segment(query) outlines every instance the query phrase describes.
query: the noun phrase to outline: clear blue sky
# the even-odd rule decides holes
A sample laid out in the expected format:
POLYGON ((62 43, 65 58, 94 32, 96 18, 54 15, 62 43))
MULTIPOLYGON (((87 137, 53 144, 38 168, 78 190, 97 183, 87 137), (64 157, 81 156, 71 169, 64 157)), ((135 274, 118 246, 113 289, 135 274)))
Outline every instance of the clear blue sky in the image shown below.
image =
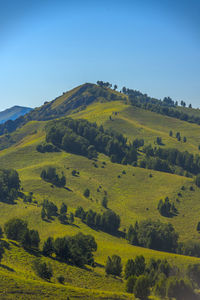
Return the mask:
POLYGON ((161 99, 165 96, 170 96, 175 100, 183 100, 196 106, 200 107, 200 0, 188 0, 167 0, 109 1, 47 0, 0 0, 0 111, 15 104, 34 107, 39 106, 46 100, 51 100, 65 91, 85 82, 108 81, 120 87, 124 86, 139 90, 150 95, 161 99))

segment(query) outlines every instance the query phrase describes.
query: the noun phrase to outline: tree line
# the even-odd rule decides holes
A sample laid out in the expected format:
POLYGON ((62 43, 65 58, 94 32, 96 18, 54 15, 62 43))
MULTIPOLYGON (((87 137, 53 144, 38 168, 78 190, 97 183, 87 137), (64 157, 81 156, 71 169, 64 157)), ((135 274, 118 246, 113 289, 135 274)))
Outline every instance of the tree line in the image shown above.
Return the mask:
POLYGON ((109 209, 104 212, 102 213, 104 214, 97 213, 91 209, 85 212, 83 208, 79 206, 76 210, 75 212, 75 216, 79 218, 85 223, 89 226, 94 228, 99 229, 105 232, 112 233, 116 233, 118 230, 120 226, 120 217, 113 211, 109 209))
POLYGON ((185 171, 192 174, 197 175, 200 171, 200 156, 196 154, 195 156, 187 151, 182 152, 174 148, 160 148, 154 147, 154 148, 150 145, 143 147, 144 154, 145 153, 146 154, 146 158, 140 162, 141 167, 146 167, 150 169, 155 169, 160 171, 164 170, 163 171, 172 173, 176 172, 174 166, 176 166, 180 167, 185 171))
MULTIPOLYGON (((200 274, 200 264, 189 265, 186 270, 184 276, 177 267, 172 267, 166 259, 161 260, 151 258, 147 263, 143 255, 139 255, 132 259, 128 259, 125 265, 124 270, 124 278, 126 281, 126 292, 130 293, 134 293, 135 297, 141 299, 146 300, 152 291, 154 295, 158 296, 158 297, 163 299, 167 297, 171 299, 171 298, 175 298, 178 300, 189 300, 199 299, 195 291, 196 288, 199 288, 200 284, 199 276, 200 274)), ((121 257, 117 255, 112 255, 112 257, 108 257, 106 263, 105 270, 108 275, 122 276, 123 267, 121 261, 121 257)))
POLYGON ((112 162, 115 162, 125 164, 131 164, 137 161, 137 150, 134 144, 132 143, 127 144, 127 139, 121 134, 109 130, 105 130, 102 125, 98 127, 96 123, 90 123, 89 121, 80 119, 81 120, 74 120, 70 118, 64 118, 66 119, 52 121, 47 125, 46 130, 46 141, 51 143, 57 147, 66 151, 72 153, 85 156, 89 158, 95 158, 98 156, 97 152, 103 153, 109 156, 112 162))

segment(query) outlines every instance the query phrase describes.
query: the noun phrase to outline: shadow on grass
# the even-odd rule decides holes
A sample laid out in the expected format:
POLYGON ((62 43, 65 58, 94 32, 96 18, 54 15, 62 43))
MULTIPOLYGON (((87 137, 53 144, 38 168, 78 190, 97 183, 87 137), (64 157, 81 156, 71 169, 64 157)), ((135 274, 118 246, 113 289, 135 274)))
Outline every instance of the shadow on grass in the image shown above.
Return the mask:
POLYGON ((0 264, 0 267, 11 272, 15 272, 15 270, 14 269, 7 266, 3 264, 0 264))
POLYGON ((70 188, 66 187, 64 187, 64 189, 70 192, 73 192, 70 188))
POLYGON ((32 249, 26 248, 24 248, 25 251, 30 254, 36 257, 41 257, 42 255, 42 253, 40 251, 32 249))

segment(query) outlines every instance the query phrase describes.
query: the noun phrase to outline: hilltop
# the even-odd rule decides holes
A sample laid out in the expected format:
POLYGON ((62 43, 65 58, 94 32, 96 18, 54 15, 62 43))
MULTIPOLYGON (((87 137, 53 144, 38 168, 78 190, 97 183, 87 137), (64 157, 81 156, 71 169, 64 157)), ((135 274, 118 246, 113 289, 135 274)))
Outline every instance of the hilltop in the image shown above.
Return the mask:
MULTIPOLYGON (((68 295, 71 299, 78 297, 89 299, 130 299, 135 297, 126 293, 126 280, 122 277, 105 276, 106 256, 119 255, 122 259, 123 268, 128 259, 134 258, 138 255, 143 255, 148 265, 151 258, 158 259, 166 259, 172 266, 180 269, 182 275, 189 264, 200 263, 199 258, 145 248, 138 245, 131 245, 124 237, 131 225, 149 219, 172 224, 178 234, 180 243, 190 241, 199 243, 199 232, 195 229, 199 220, 200 206, 199 202, 200 190, 195 184, 196 174, 191 169, 187 175, 186 170, 174 163, 172 172, 165 172, 146 167, 141 167, 140 162, 148 158, 144 148, 150 145, 164 149, 174 148, 181 152, 186 151, 195 157, 199 154, 199 147, 200 141, 198 124, 164 114, 160 111, 152 111, 152 106, 148 107, 138 102, 134 104, 127 93, 119 92, 108 87, 91 84, 84 84, 35 109, 17 121, 9 134, 3 134, 0 138, 0 158, 1 168, 17 170, 21 183, 21 193, 32 197, 30 202, 20 196, 15 200, 15 204, 0 202, 0 224, 2 228, 6 222, 13 217, 17 217, 27 221, 30 228, 38 231, 41 240, 39 247, 40 251, 26 251, 19 243, 4 239, 9 245, 5 251, 0 267, 1 284, 0 293, 4 298, 6 286, 7 292, 5 299, 16 298, 20 289, 22 294, 20 299, 56 298, 65 300, 68 295), (61 143, 51 146, 51 151, 46 151, 46 136, 53 126, 70 135, 74 124, 79 124, 79 131, 73 131, 73 138, 79 133, 78 139, 82 141, 88 136, 87 140, 93 142, 87 123, 82 123, 86 127, 84 136, 79 122, 80 118, 88 121, 93 128, 97 128, 109 138, 122 139, 121 133, 127 141, 127 145, 121 150, 126 151, 135 140, 143 140, 144 144, 137 148, 137 162, 124 164, 120 161, 114 161, 111 153, 107 149, 99 150, 95 153, 94 144, 92 150, 96 157, 89 157, 87 152, 77 154, 63 148, 61 143), (72 236, 80 232, 94 236, 97 243, 97 250, 94 254, 95 268, 88 266, 82 269, 55 259, 43 256, 40 252, 44 241, 50 236, 55 239, 59 237, 72 236), (75 214, 77 207, 81 206, 86 212, 90 209, 101 215, 110 209, 120 216, 121 221, 118 234, 113 234, 91 226, 76 216, 73 224, 64 224, 60 222, 58 216, 43 220, 40 216, 44 199, 51 201, 60 209, 63 202, 67 205, 67 218, 71 213, 75 214), (53 276, 50 284, 37 276, 32 268, 32 264, 36 256, 51 264, 53 269, 53 276), (59 178, 64 175, 67 181, 64 187, 57 186, 41 178, 41 172, 49 167, 55 168, 59 178), (174 204, 177 210, 177 215, 167 217, 160 214, 157 208, 160 200, 167 198, 174 204), (57 280, 58 275, 64 276, 65 285, 60 285, 57 280), (71 129, 63 127, 68 120, 76 120, 78 123, 69 122, 71 129), (108 209, 101 204, 105 194, 108 201, 107 205, 108 209), (83 193, 87 187, 91 193, 87 198, 83 193), (45 148, 43 152, 37 150, 39 145, 45 148), (180 132, 180 140, 176 136, 176 132, 180 132), (158 136, 162 142, 158 144, 158 136)), ((189 111, 193 115, 199 116, 198 110, 176 106, 170 102, 168 108, 175 110, 189 111)), ((156 102, 159 107, 163 107, 164 103, 156 102)), ((59 130, 55 136, 59 137, 59 130)), ((148 101, 152 103, 152 97, 148 101)))

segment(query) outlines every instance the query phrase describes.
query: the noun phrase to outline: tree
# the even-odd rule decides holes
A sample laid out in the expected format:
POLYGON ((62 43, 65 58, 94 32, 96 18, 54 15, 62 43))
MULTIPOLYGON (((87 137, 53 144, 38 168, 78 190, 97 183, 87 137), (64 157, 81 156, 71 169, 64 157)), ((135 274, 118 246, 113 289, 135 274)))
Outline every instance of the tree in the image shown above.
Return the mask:
POLYGON ((187 139, 184 135, 183 140, 184 144, 187 140, 187 139))
POLYGON ((140 298, 142 300, 146 300, 150 293, 150 285, 148 277, 145 275, 140 275, 137 279, 135 283, 134 290, 135 297, 140 298))
POLYGON ((65 213, 61 214, 58 216, 58 218, 61 224, 66 224, 68 220, 68 219, 65 213))
POLYGON ((36 274, 40 277, 47 280, 50 280, 53 275, 53 273, 51 265, 49 263, 48 265, 44 262, 40 261, 40 259, 36 259, 33 264, 33 268, 36 274))
POLYGON ((3 236, 3 231, 1 225, 0 228, 0 240, 3 236))
POLYGON ((117 276, 121 276, 122 269, 121 258, 117 255, 113 255, 111 258, 108 256, 106 264, 106 268, 105 270, 107 274, 111 274, 117 276))
POLYGON ((67 212, 67 205, 64 203, 62 203, 60 210, 60 214, 66 214, 67 212))
POLYGON ((45 256, 51 256, 54 251, 53 239, 52 237, 48 237, 46 241, 45 241, 43 245, 43 249, 42 251, 45 256))
POLYGON ((171 138, 173 136, 173 132, 174 131, 170 130, 169 135, 171 138))
POLYGON ((87 199, 90 195, 90 190, 87 188, 86 188, 83 194, 87 199))
POLYGON ((136 271, 135 268, 135 264, 133 260, 134 259, 129 259, 126 264, 125 267, 124 273, 125 279, 127 279, 131 276, 135 275, 136 271))
POLYGON ((187 272, 186 272, 189 278, 194 285, 196 285, 197 288, 199 288, 200 284, 200 264, 195 264, 191 265, 188 265, 187 270, 187 272))
POLYGON ((136 256, 134 264, 135 270, 135 274, 138 276, 142 275, 144 273, 146 264, 145 263, 145 259, 143 255, 138 255, 140 256, 136 256))
POLYGON ((27 222, 23 220, 17 218, 13 218, 6 222, 4 226, 4 231, 8 239, 16 240, 17 241, 21 241, 22 236, 27 230, 27 222))
POLYGON ((44 207, 42 207, 41 213, 41 217, 43 221, 44 220, 46 216, 46 213, 44 207))
POLYGON ((114 86, 114 90, 116 90, 118 88, 116 84, 114 86))
POLYGON ((131 293, 133 293, 135 284, 137 280, 137 277, 132 275, 133 276, 128 277, 126 284, 126 292, 131 293))
POLYGON ((71 212, 70 211, 69 221, 71 224, 74 223, 74 214, 71 212))
POLYGON ((40 241, 40 239, 39 234, 37 230, 29 230, 30 237, 31 241, 31 247, 38 249, 40 241))
POLYGON ((196 177, 196 178, 195 182, 198 187, 200 187, 200 175, 199 173, 196 177))
POLYGON ((197 231, 200 231, 200 222, 198 222, 197 227, 197 231))
POLYGON ((159 296, 160 297, 162 298, 160 299, 164 299, 166 295, 166 281, 167 279, 165 275, 161 273, 160 275, 159 273, 159 278, 156 282, 154 288, 154 290, 155 294, 159 296))
POLYGON ((156 139, 156 143, 159 145, 162 145, 162 138, 161 137, 157 137, 156 139))

